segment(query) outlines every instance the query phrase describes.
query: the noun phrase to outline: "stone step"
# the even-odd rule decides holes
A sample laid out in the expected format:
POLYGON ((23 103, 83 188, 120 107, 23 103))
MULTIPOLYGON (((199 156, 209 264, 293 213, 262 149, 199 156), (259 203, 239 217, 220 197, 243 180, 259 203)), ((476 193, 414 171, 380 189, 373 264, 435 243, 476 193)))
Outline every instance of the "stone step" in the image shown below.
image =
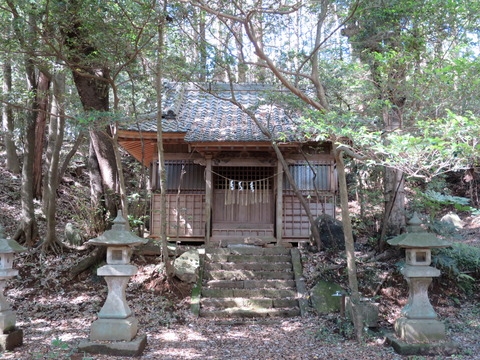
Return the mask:
POLYGON ((206 262, 223 262, 246 263, 291 263, 291 255, 244 255, 222 254, 210 254, 206 253, 206 262))
POLYGON ((300 308, 281 308, 259 309, 252 309, 237 307, 231 308, 218 310, 202 309, 200 311, 200 316, 204 317, 213 318, 226 318, 239 317, 244 318, 279 317, 292 317, 300 315, 300 308))
POLYGON ((210 270, 205 273, 205 279, 210 280, 266 280, 270 279, 289 280, 293 280, 294 276, 293 272, 271 271, 263 271, 241 270, 210 270))
POLYGON ((225 318, 251 318, 274 317, 286 317, 297 316, 301 314, 294 277, 291 249, 279 247, 266 247, 238 245, 220 248, 207 248, 205 252, 205 262, 201 294, 199 315, 204 317, 225 318))
POLYGON ((237 289, 295 289, 295 280, 210 280, 206 282, 204 286, 213 289, 215 288, 220 289, 222 288, 237 289))
POLYGON ((297 295, 296 289, 213 289, 204 287, 201 292, 202 298, 201 302, 205 298, 234 298, 238 297, 243 298, 295 298, 297 295))
POLYGON ((224 247, 228 247, 241 245, 262 246, 268 246, 276 244, 276 238, 272 234, 273 230, 261 231, 256 231, 257 234, 247 233, 238 236, 230 235, 232 236, 227 236, 219 234, 213 235, 210 239, 210 244, 214 246, 224 247))
POLYGON ((263 271, 292 271, 292 263, 223 263, 217 262, 219 263, 205 263, 205 270, 240 270, 263 271))
POLYGON ((249 246, 237 246, 239 247, 219 248, 206 248, 206 254, 229 255, 290 255, 290 249, 285 248, 281 247, 276 247, 268 248, 249 246))
POLYGON ((222 308, 220 309, 237 307, 244 308, 256 309, 277 308, 285 308, 298 307, 298 300, 294 298, 251 298, 240 297, 236 298, 203 298, 201 301, 201 306, 205 308, 222 308))

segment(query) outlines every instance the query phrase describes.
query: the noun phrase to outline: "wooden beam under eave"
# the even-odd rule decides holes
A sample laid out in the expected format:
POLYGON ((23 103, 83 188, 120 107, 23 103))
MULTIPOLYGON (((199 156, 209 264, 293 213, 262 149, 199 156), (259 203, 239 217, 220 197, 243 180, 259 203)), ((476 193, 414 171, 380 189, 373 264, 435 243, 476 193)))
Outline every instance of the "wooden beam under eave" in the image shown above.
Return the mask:
MULTIPOLYGON (((157 132, 143 132, 128 130, 119 130, 118 135, 119 139, 123 140, 130 139, 152 139, 157 140, 157 132)), ((183 142, 186 132, 175 132, 171 133, 163 132, 163 139, 176 139, 183 142)))
POLYGON ((144 166, 149 167, 153 159, 156 148, 156 140, 152 140, 144 139, 143 141, 139 140, 118 140, 119 144, 131 155, 138 161, 144 165, 144 166))
MULTIPOLYGON (((153 160, 157 158, 157 134, 154 132, 141 132, 125 130, 119 130, 118 136, 119 138, 118 142, 122 147, 138 161, 148 168, 153 160)), ((164 140, 169 143, 183 143, 183 139, 186 133, 164 133, 163 136, 164 140)))

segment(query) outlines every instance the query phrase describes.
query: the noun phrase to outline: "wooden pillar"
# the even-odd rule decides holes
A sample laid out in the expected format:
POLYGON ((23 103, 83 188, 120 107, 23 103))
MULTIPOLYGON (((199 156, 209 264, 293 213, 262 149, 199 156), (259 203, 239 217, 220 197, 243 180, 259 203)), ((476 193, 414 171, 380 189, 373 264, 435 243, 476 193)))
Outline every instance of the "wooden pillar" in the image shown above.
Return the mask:
POLYGON ((213 191, 212 160, 211 156, 206 155, 206 168, 205 179, 206 183, 205 202, 205 245, 208 246, 210 245, 211 221, 211 209, 213 191))
POLYGON ((150 185, 150 189, 152 192, 156 190, 157 190, 157 186, 158 170, 158 161, 153 159, 151 168, 150 185))
POLYGON ((283 234, 283 168, 281 162, 277 160, 277 169, 276 188, 277 192, 276 207, 276 234, 277 244, 281 243, 283 234))

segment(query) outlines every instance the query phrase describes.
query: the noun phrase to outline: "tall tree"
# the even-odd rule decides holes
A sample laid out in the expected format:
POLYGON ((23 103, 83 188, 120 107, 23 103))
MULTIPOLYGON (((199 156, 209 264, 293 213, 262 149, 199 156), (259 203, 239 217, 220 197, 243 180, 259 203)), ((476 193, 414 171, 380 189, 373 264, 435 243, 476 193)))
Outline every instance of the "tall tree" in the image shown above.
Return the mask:
POLYGON ((47 165, 48 167, 45 178, 45 186, 43 199, 45 206, 45 214, 47 221, 47 231, 42 246, 43 250, 48 250, 52 249, 57 250, 62 246, 56 236, 56 223, 57 191, 61 175, 59 171, 60 151, 64 140, 65 122, 65 74, 60 72, 53 76, 53 89, 52 116, 50 120, 48 131, 47 165))
POLYGON ((38 80, 37 96, 38 100, 38 110, 36 115, 35 134, 35 148, 33 170, 33 176, 34 196, 36 199, 40 199, 42 195, 42 183, 43 173, 42 169, 44 149, 46 125, 47 123, 47 116, 49 108, 49 100, 50 96, 49 91, 51 82, 49 76, 44 71, 39 71, 38 80))
POLYGON ((164 154, 163 137, 163 126, 162 122, 163 110, 163 100, 162 96, 163 88, 162 84, 164 71, 163 70, 165 58, 165 44, 166 18, 167 0, 164 0, 158 10, 158 32, 157 55, 155 73, 157 108, 157 144, 158 166, 158 172, 160 187, 161 221, 160 234, 162 250, 162 255, 168 277, 173 276, 173 270, 169 262, 167 242, 167 199, 166 174, 164 154))
POLYGON ((25 118, 24 143, 22 173, 21 200, 22 206, 22 220, 13 238, 16 240, 21 240, 28 246, 32 246, 38 238, 38 227, 36 222, 34 209, 33 172, 35 149, 35 141, 36 113, 39 109, 38 78, 35 60, 35 50, 38 38, 35 35, 35 30, 38 14, 34 11, 26 12, 24 16, 19 12, 15 4, 11 1, 7 1, 7 5, 13 20, 15 37, 18 42, 24 50, 23 61, 27 82, 26 90, 28 94, 25 107, 30 111, 26 111, 25 118))
MULTIPOLYGON (((14 131, 15 127, 12 106, 8 104, 3 104, 2 111, 2 128, 4 135, 4 140, 6 152, 6 165, 9 170, 10 171, 16 174, 20 173, 20 167, 14 140, 14 131)), ((5 58, 3 65, 3 94, 9 99, 12 91, 12 68, 10 60, 11 59, 5 58)))
POLYGON ((97 215, 96 220, 100 231, 105 230, 104 219, 104 212, 108 211, 113 218, 117 211, 117 203, 115 195, 117 191, 117 181, 118 173, 113 145, 110 139, 112 134, 110 128, 106 126, 107 120, 100 116, 109 112, 110 69, 100 59, 96 59, 97 47, 88 40, 93 36, 90 32, 94 31, 85 22, 83 9, 84 3, 74 0, 66 2, 65 20, 62 24, 65 45, 69 50, 67 55, 75 84, 86 115, 92 113, 96 123, 90 131, 89 163, 92 203, 94 210, 97 215))

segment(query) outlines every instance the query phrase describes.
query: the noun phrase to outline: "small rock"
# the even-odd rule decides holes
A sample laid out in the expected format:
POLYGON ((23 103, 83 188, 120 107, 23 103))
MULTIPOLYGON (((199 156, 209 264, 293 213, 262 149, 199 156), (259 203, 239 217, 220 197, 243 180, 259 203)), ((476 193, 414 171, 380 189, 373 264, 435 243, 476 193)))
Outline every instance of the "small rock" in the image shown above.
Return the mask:
POLYGON ((315 219, 315 225, 318 229, 323 247, 327 249, 345 250, 345 242, 344 235, 343 226, 342 222, 336 219, 329 215, 325 214, 315 219))
POLYGON ((311 290, 310 300, 313 308, 320 314, 326 314, 336 312, 340 310, 341 297, 337 296, 331 296, 337 292, 341 292, 344 290, 337 284, 321 280, 314 286, 311 290))
POLYGON ((441 218, 441 222, 449 223, 450 224, 454 226, 458 229, 462 229, 465 224, 460 218, 457 214, 453 213, 448 213, 441 218))
POLYGON ((174 261, 174 274, 181 280, 188 283, 196 283, 198 278, 198 274, 200 266, 200 259, 198 250, 189 250, 184 253, 180 256, 174 261))
POLYGON ((79 246, 84 242, 84 240, 77 229, 76 229, 72 223, 67 223, 65 227, 65 232, 64 230, 65 238, 65 239, 70 245, 79 246))

